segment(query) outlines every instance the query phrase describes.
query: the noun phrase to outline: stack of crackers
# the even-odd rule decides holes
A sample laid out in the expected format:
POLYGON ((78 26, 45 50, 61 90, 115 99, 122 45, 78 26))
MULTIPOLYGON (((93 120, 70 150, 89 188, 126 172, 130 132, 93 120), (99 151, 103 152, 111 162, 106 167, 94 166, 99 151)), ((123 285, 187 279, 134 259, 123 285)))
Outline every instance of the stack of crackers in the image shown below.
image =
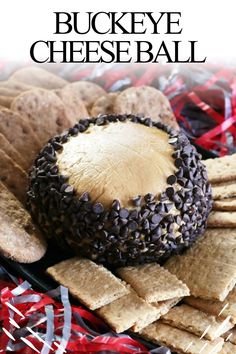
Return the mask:
POLYGON ((104 278, 98 277, 98 272, 90 271, 91 261, 83 260, 83 262, 89 262, 90 266, 85 267, 92 278, 87 278, 88 284, 81 287, 81 281, 87 277, 81 271, 80 259, 76 258, 63 262, 48 269, 48 273, 60 283, 68 287, 73 295, 81 302, 97 312, 115 331, 120 332, 127 330, 134 331, 147 340, 168 347, 175 352, 192 354, 203 353, 225 353, 236 354, 236 230, 233 217, 236 211, 232 205, 236 204, 234 190, 236 154, 231 156, 205 161, 212 186, 214 202, 213 210, 209 218, 208 227, 205 233, 194 246, 182 255, 171 257, 163 267, 156 264, 149 264, 117 269, 113 279, 123 287, 123 294, 121 291, 118 298, 114 292, 113 298, 108 296, 108 292, 102 292, 103 299, 98 306, 94 306, 90 296, 84 293, 85 289, 91 294, 92 288, 101 289, 103 284, 107 284, 110 291, 116 289, 104 278), (98 279, 96 286, 91 286, 92 279, 98 279), (74 269, 74 273, 68 272, 68 268, 74 269), (89 297, 90 303, 86 302, 89 297))
POLYGON ((0 150, 1 160, 0 179, 21 202, 25 202, 27 183, 27 173, 37 154, 50 138, 61 133, 76 124, 80 119, 101 114, 116 113, 132 113, 150 116, 155 120, 160 120, 178 129, 176 121, 167 98, 159 91, 152 87, 145 86, 137 88, 129 88, 120 93, 108 93, 102 88, 94 83, 86 81, 79 81, 71 83, 39 67, 27 67, 17 71, 6 81, 0 81, 0 150))
POLYGON ((236 227, 236 154, 232 154, 234 155, 226 156, 221 158, 204 160, 204 164, 207 166, 208 178, 212 185, 213 205, 213 210, 208 220, 208 226, 216 228, 217 227, 236 227))

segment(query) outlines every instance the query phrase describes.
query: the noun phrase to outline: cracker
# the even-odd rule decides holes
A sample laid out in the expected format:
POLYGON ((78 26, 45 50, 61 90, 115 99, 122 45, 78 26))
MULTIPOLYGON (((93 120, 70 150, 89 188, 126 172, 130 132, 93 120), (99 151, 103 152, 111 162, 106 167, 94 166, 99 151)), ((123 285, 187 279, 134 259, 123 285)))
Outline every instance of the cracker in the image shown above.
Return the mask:
POLYGON ((235 181, 228 181, 230 182, 226 182, 218 184, 213 184, 212 187, 212 195, 214 200, 220 199, 221 200, 229 197, 233 197, 236 196, 236 185, 235 181))
POLYGON ((196 335, 210 340, 214 340, 221 336, 234 326, 231 322, 229 318, 222 320, 211 315, 208 315, 205 313, 188 305, 182 304, 184 305, 177 306, 171 309, 167 314, 162 317, 162 321, 174 327, 185 330, 196 335))
POLYGON ((207 169, 208 177, 210 182, 213 183, 220 182, 231 181, 236 179, 236 154, 233 154, 233 155, 221 157, 220 158, 208 159, 203 161, 207 169))
POLYGON ((27 167, 27 163, 24 159, 18 152, 10 143, 5 137, 5 136, 0 133, 0 144, 1 150, 2 150, 15 162, 22 167, 22 169, 26 170, 28 166, 27 167))
POLYGON ((33 130, 37 136, 42 146, 51 138, 55 135, 62 133, 65 130, 74 125, 77 121, 72 117, 67 117, 64 105, 58 96, 54 92, 38 88, 36 88, 31 90, 27 91, 16 97, 12 103, 11 108, 14 111, 22 115, 29 125, 33 130))
POLYGON ((82 100, 88 112, 90 112, 91 109, 94 103, 99 97, 103 96, 107 93, 106 92, 103 88, 96 84, 88 81, 79 81, 68 84, 64 89, 69 94, 73 93, 75 94, 82 100))
POLYGON ((4 256, 23 263, 31 263, 37 261, 43 257, 47 248, 46 242, 33 223, 29 214, 23 207, 19 201, 10 193, 4 185, 0 181, 0 251, 4 256))
POLYGON ((40 144, 36 136, 31 128, 30 128, 28 123, 18 114, 7 109, 0 109, 0 133, 6 137, 6 138, 24 159, 27 163, 27 166, 30 167, 40 149, 40 144))
POLYGON ((110 114, 114 113, 114 104, 115 100, 119 93, 117 92, 113 93, 109 93, 105 95, 98 98, 94 103, 91 109, 91 116, 95 117, 99 115, 100 114, 110 114))
POLYGON ((207 229, 204 234, 202 238, 192 247, 188 251, 188 255, 197 258, 203 258, 205 261, 208 260, 211 262, 211 260, 217 261, 223 264, 227 264, 231 265, 236 266, 236 231, 229 232, 229 229, 226 230, 228 231, 225 235, 224 230, 220 229, 220 233, 215 233, 211 231, 215 229, 207 229))
POLYGON ((24 170, 7 155, 4 151, 0 149, 0 182, 1 180, 13 194, 23 203, 25 203, 26 198, 26 194, 28 182, 27 175, 24 170))
POLYGON ((17 81, 23 83, 27 85, 48 89, 55 89, 60 88, 66 85, 68 82, 60 77, 48 71, 38 67, 26 67, 16 71, 16 72, 12 74, 9 80, 14 82, 17 81))
POLYGON ((62 101, 65 107, 66 112, 66 116, 71 120, 71 119, 75 122, 79 121, 79 119, 88 117, 88 112, 83 102, 80 98, 78 94, 75 90, 71 90, 71 92, 62 88, 63 89, 54 90, 57 95, 62 101))
POLYGON ((117 269, 117 274, 124 280, 131 285, 134 290, 138 293, 138 295, 148 302, 155 302, 167 300, 179 297, 189 296, 189 290, 186 285, 179 280, 174 275, 170 273, 163 267, 162 267, 156 263, 149 263, 151 264, 138 265, 134 267, 131 266, 117 269))
POLYGON ((21 93, 21 91, 9 88, 8 88, 1 86, 0 87, 0 96, 15 97, 21 93))
POLYGON ((126 295, 119 299, 97 310, 97 314, 101 317, 108 323, 110 327, 118 333, 122 332, 131 328, 135 331, 138 331, 145 327, 149 324, 160 318, 160 310, 152 306, 139 297, 134 291, 131 291, 130 294, 126 295))
POLYGON ((90 309, 93 310, 97 309, 112 302, 130 292, 129 289, 123 283, 104 267, 84 258, 75 257, 59 263, 47 269, 47 273, 55 279, 59 283, 69 288, 72 295, 84 304, 90 309))
POLYGON ((142 330, 140 334, 143 338, 159 345, 169 347, 172 351, 180 353, 191 354, 200 354, 198 353, 210 354, 219 353, 223 346, 224 342, 222 338, 218 338, 213 341, 209 341, 205 339, 201 339, 194 335, 185 331, 170 326, 166 324, 162 323, 162 321, 156 321, 155 323, 151 324, 142 330))
POLYGON ((155 303, 151 303, 151 305, 156 307, 160 312, 160 316, 163 316, 168 313, 170 309, 179 303, 183 298, 182 297, 180 298, 176 298, 169 300, 159 302, 155 303))
POLYGON ((231 344, 233 343, 227 342, 225 343, 224 344, 222 350, 218 353, 222 354, 236 354, 236 345, 231 344))
POLYGON ((228 341, 236 345, 236 327, 234 327, 234 328, 227 332, 222 336, 225 340, 226 341, 228 341))
POLYGON ((169 259, 165 265, 165 266, 170 272, 174 274, 186 284, 190 290, 191 294, 196 297, 201 297, 206 299, 223 301, 236 284, 236 267, 234 266, 216 261, 212 258, 206 259, 200 257, 190 256, 187 255, 175 256, 169 259))
POLYGON ((145 117, 149 117, 155 121, 160 121, 165 124, 170 126, 175 129, 179 129, 179 128, 173 113, 169 102, 166 96, 162 92, 158 90, 153 87, 147 86, 143 86, 139 87, 133 87, 126 89, 119 94, 115 100, 114 105, 114 113, 121 114, 131 114, 139 115, 145 117))
POLYGON ((12 101, 13 101, 13 97, 8 96, 0 95, 0 105, 7 108, 10 108, 12 101))
POLYGON ((236 211, 236 198, 224 198, 226 199, 218 200, 214 200, 213 203, 213 210, 220 211, 236 211))
POLYGON ((207 225, 210 227, 232 227, 236 227, 236 211, 212 211, 209 215, 207 222, 207 225))
POLYGON ((22 92, 26 91, 32 88, 32 86, 19 82, 15 80, 8 80, 6 81, 0 81, 0 87, 9 89, 16 90, 22 92))
POLYGON ((226 318, 230 315, 232 323, 236 323, 236 288, 234 288, 228 295, 224 301, 223 302, 219 301, 214 301, 197 298, 192 296, 184 298, 184 302, 200 310, 212 315, 221 317, 222 318, 226 318))

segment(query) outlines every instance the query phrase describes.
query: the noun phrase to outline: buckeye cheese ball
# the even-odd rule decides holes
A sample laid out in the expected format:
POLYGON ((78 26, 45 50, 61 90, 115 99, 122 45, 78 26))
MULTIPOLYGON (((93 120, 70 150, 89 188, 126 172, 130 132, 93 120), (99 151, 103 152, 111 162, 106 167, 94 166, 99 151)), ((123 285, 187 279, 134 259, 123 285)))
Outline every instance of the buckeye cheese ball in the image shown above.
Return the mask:
POLYGON ((136 264, 155 261, 162 262, 172 254, 177 253, 190 246, 205 229, 206 221, 212 205, 210 186, 208 182, 206 170, 195 148, 190 143, 185 135, 148 118, 141 118, 131 115, 108 115, 82 120, 66 133, 51 139, 38 156, 30 173, 30 185, 28 193, 28 205, 33 217, 49 237, 53 239, 64 249, 68 249, 102 263, 113 266, 136 264))

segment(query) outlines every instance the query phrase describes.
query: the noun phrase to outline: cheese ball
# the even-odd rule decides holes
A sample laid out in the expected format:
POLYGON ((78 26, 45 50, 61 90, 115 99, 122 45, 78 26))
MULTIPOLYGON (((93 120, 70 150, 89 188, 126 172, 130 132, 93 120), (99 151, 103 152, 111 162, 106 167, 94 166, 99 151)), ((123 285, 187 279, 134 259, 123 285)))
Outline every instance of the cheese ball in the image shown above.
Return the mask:
POLYGON ((28 206, 32 215, 46 235, 62 248, 112 267, 138 264, 156 261, 161 263, 173 254, 179 253, 190 246, 205 230, 207 218, 212 206, 211 188, 208 182, 206 170, 195 148, 181 131, 175 131, 159 122, 154 122, 149 118, 142 118, 131 115, 100 115, 102 116, 82 120, 67 132, 50 140, 37 157, 30 173, 30 184, 28 194, 28 206))

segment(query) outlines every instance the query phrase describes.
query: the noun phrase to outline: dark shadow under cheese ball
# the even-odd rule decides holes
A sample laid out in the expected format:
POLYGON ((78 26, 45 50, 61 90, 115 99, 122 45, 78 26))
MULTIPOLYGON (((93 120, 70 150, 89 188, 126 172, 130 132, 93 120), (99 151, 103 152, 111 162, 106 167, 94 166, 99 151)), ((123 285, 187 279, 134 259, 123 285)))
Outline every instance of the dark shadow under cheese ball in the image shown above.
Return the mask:
POLYGON ((130 115, 107 115, 82 120, 63 135, 52 138, 39 154, 30 173, 30 184, 28 194, 28 205, 33 217, 48 236, 64 249, 70 249, 76 254, 80 254, 107 265, 116 267, 126 265, 157 261, 161 263, 172 254, 180 252, 191 245, 205 230, 206 221, 212 205, 211 188, 208 182, 206 170, 200 159, 200 156, 182 132, 177 132, 157 122, 153 122, 148 118, 141 118, 130 115))

